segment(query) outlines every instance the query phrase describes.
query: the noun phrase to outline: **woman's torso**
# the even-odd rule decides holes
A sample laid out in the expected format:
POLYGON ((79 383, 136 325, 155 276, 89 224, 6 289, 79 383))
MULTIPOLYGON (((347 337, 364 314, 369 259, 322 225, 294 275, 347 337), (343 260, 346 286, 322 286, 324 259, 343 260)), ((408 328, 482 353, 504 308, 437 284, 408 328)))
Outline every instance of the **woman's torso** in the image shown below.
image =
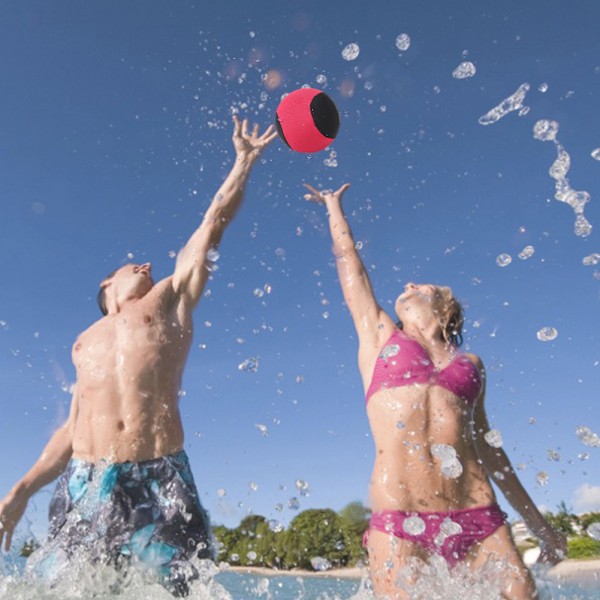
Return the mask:
POLYGON ((371 505, 374 511, 393 510, 439 511, 489 504, 495 501, 494 493, 482 467, 478 462, 471 432, 472 408, 481 388, 481 376, 472 361, 464 353, 445 357, 438 367, 422 346, 399 330, 395 330, 383 346, 361 365, 367 398, 367 411, 376 448, 376 456, 370 486, 371 505))

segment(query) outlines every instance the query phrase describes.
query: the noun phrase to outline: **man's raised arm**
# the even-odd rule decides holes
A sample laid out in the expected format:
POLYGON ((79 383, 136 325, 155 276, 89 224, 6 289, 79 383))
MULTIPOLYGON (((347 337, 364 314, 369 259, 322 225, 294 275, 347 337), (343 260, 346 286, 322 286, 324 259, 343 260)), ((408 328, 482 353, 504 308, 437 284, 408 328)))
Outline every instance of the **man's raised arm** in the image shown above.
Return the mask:
POLYGON ((208 278, 208 271, 206 261, 208 251, 218 246, 226 227, 233 219, 242 203, 245 185, 254 164, 266 146, 277 136, 271 124, 261 136, 257 124, 249 134, 247 120, 240 121, 234 116, 233 142, 236 153, 235 164, 214 197, 199 227, 193 234, 178 256, 172 281, 175 293, 184 294, 194 306, 198 301, 208 278))

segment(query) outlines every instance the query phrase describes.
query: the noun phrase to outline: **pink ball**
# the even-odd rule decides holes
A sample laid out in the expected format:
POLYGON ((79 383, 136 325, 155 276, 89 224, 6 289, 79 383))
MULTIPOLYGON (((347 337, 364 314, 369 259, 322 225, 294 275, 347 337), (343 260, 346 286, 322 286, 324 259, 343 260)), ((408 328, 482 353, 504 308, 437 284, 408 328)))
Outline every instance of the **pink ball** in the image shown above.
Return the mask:
POLYGON ((311 88, 302 88, 288 94, 281 102, 276 112, 276 128, 283 141, 294 151, 308 153, 320 151, 332 143, 339 129, 340 121, 339 114, 335 104, 328 95, 319 90, 311 88))

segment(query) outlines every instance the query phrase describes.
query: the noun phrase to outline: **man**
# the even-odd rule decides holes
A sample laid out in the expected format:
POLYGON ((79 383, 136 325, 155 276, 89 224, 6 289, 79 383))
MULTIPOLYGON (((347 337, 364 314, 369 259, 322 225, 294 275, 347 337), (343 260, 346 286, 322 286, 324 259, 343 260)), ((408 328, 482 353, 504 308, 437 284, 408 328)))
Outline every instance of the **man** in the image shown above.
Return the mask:
POLYGON ((39 551, 36 570, 55 571, 57 563, 67 563, 84 552, 87 558, 119 565, 131 561, 152 566, 162 583, 176 595, 185 595, 195 567, 188 560, 212 556, 209 522, 200 502, 183 447, 184 436, 178 405, 178 393, 192 338, 192 313, 201 296, 209 275, 207 253, 218 246, 225 229, 242 204, 244 188, 252 168, 264 148, 277 136, 271 125, 261 136, 256 125, 250 134, 246 119, 242 123, 234 116, 233 142, 236 153, 235 164, 209 206, 201 224, 179 254, 173 274, 154 285, 150 264, 125 265, 101 282, 98 300, 104 316, 81 334, 74 344, 72 354, 77 377, 68 420, 54 433, 37 462, 0 503, 0 542, 9 551, 14 530, 24 513, 30 496, 60 476, 50 507, 49 544, 39 551))

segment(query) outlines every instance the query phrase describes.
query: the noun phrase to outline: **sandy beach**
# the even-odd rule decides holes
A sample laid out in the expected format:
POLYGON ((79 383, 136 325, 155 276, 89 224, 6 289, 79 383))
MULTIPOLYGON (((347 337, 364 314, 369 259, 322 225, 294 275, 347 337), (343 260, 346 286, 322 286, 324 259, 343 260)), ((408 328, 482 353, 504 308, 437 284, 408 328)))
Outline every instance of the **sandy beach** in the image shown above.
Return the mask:
MULTIPOLYGON (((590 584, 597 583, 600 587, 600 559, 592 560, 566 560, 551 568, 543 574, 543 579, 566 582, 575 581, 581 583, 590 584)), ((357 567, 337 569, 332 569, 325 571, 319 571, 293 570, 289 571, 272 569, 263 567, 228 567, 226 571, 265 576, 270 576, 319 577, 361 579, 369 573, 366 567, 357 567)))

